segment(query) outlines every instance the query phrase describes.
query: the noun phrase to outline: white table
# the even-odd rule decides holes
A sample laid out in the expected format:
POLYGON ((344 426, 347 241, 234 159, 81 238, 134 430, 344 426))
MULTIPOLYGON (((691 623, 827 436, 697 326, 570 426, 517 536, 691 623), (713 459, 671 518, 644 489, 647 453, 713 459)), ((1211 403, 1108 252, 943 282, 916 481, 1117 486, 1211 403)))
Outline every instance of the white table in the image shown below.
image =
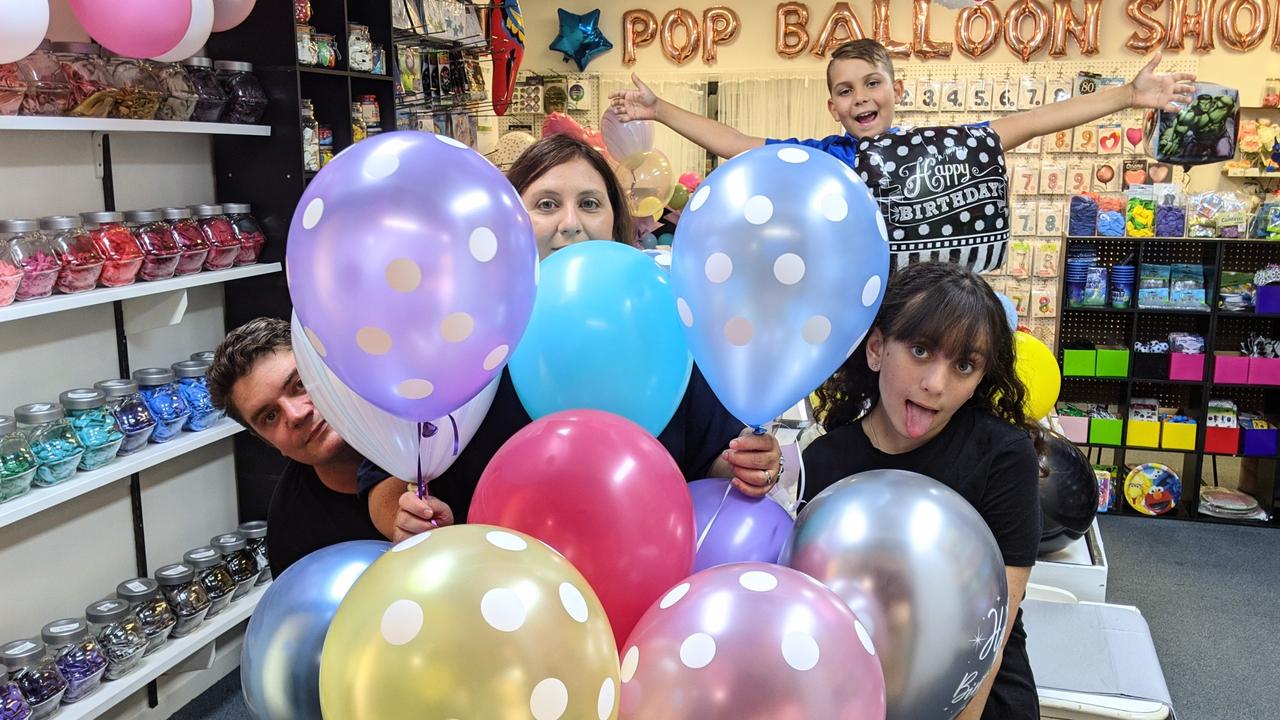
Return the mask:
POLYGON ((1105 549, 1096 519, 1086 534, 1060 551, 1040 557, 1031 571, 1030 583, 1060 588, 1072 593, 1081 601, 1105 602, 1108 568, 1105 549))

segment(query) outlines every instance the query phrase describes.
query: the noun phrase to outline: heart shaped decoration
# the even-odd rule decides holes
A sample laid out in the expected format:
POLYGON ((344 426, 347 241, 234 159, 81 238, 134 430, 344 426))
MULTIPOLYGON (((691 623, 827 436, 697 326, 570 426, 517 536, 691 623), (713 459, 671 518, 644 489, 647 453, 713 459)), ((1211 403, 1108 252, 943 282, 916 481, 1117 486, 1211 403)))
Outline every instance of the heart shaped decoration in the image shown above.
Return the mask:
POLYGON ((1151 165, 1148 169, 1148 174, 1149 178, 1152 183, 1163 183, 1170 178, 1171 171, 1171 167, 1166 164, 1157 163, 1151 165))
POLYGON ((1119 150, 1121 140, 1121 136, 1119 130, 1111 130, 1100 134, 1099 139, 1099 147, 1102 152, 1114 152, 1119 150))
POLYGON ((1140 145, 1143 139, 1143 133, 1141 128, 1127 128, 1125 131, 1125 136, 1131 147, 1136 148, 1140 145))
POLYGON ((1132 185, 1146 184, 1147 180, 1147 171, 1143 169, 1132 169, 1124 172, 1124 183, 1126 187, 1132 185))

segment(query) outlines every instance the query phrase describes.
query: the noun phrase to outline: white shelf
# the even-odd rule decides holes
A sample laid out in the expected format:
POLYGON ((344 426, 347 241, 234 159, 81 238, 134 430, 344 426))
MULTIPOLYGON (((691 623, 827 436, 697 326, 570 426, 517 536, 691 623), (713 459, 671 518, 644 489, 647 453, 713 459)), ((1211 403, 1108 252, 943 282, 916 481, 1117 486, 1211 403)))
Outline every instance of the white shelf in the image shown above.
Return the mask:
POLYGON ((106 466, 94 471, 78 472, 69 479, 52 487, 33 486, 28 493, 18 498, 0 504, 0 527, 4 527, 74 498, 128 477, 135 473, 155 466, 183 454, 237 434, 245 428, 231 419, 224 419, 212 428, 198 432, 185 432, 175 439, 165 443, 150 444, 145 448, 133 454, 118 458, 106 466))
POLYGON ((282 268, 281 263, 262 263, 214 271, 204 271, 190 275, 152 282, 138 281, 130 285, 116 288, 101 288, 69 295, 57 294, 37 300, 17 301, 0 309, 0 323, 95 305, 200 286, 220 283, 232 280, 280 272, 282 268))
POLYGON ((60 720, 75 718, 96 718, 215 640, 224 633, 250 617, 270 583, 260 587, 256 587, 240 599, 234 602, 212 619, 204 622, 194 632, 182 638, 170 638, 164 647, 143 659, 133 671, 121 679, 103 682, 99 688, 86 698, 75 703, 61 706, 56 716, 60 720))
POLYGON ((159 120, 137 120, 105 118, 9 116, 0 117, 0 130, 41 131, 79 131, 177 133, 217 135, 268 136, 272 133, 270 126, 226 123, 186 122, 159 120))

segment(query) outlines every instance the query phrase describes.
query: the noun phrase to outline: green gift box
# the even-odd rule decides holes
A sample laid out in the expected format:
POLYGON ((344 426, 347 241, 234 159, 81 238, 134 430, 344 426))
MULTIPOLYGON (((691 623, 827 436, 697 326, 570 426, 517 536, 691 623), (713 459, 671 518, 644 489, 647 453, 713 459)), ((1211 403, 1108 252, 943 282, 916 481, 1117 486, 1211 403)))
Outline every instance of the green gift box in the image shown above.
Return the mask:
POLYGON ((1124 349, 1116 348, 1101 348, 1096 351, 1096 363, 1095 374, 1099 377, 1127 377, 1129 373, 1130 352, 1124 349))
POLYGON ((1122 437, 1124 422, 1119 419, 1091 418, 1089 426, 1089 443, 1095 445, 1105 445, 1120 446, 1122 437))
POLYGON ((1063 357, 1063 376, 1085 376, 1090 377, 1095 376, 1098 352, 1094 350, 1065 349, 1063 357))

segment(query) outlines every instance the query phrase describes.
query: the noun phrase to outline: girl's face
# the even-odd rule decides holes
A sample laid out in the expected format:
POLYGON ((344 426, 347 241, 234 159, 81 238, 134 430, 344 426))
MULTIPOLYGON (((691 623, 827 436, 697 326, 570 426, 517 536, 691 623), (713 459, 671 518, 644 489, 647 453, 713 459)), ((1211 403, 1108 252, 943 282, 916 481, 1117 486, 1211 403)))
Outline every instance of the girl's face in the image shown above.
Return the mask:
POLYGON ((544 259, 555 251, 574 243, 586 240, 612 240, 614 217, 604 180, 591 164, 581 158, 575 158, 548 171, 528 186, 521 196, 532 221, 539 253, 539 259, 544 259))
POLYGON ((869 336, 866 348, 869 367, 879 373, 880 408, 899 439, 898 443, 904 450, 918 447, 934 437, 945 427, 956 411, 971 399, 983 377, 982 357, 956 358, 945 356, 922 342, 908 342, 885 337, 879 328, 874 328, 869 336))

